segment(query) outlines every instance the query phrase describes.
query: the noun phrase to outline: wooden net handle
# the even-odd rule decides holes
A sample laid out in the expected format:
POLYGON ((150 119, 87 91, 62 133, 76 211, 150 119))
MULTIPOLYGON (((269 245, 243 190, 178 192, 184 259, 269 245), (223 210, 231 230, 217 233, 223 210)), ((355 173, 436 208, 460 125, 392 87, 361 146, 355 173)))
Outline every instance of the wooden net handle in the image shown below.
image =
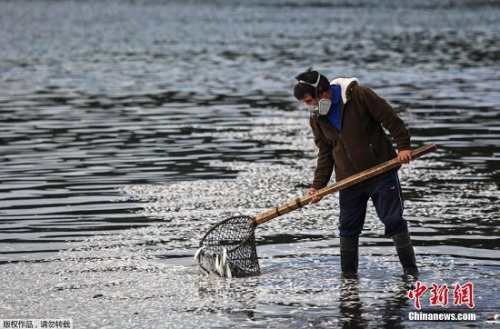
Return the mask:
MULTIPOLYGON (((256 216, 251 222, 252 226, 256 226, 272 219, 300 208, 308 204, 312 201, 313 197, 320 196, 322 197, 358 183, 400 166, 401 165, 397 158, 392 159, 366 170, 323 188, 313 195, 307 195, 265 212, 256 216)), ((420 147, 412 151, 412 160, 433 151, 437 148, 434 142, 430 144, 420 147)))

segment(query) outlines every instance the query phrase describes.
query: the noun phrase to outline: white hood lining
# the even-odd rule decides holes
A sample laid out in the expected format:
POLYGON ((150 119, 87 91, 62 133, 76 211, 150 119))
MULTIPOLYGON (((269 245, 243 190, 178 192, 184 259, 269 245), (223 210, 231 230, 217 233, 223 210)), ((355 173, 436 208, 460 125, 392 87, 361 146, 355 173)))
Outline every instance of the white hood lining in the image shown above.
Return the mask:
POLYGON ((329 85, 339 85, 341 88, 342 95, 342 99, 344 104, 349 100, 347 97, 347 91, 348 87, 351 83, 355 82, 359 85, 359 80, 356 78, 339 78, 332 80, 329 85))

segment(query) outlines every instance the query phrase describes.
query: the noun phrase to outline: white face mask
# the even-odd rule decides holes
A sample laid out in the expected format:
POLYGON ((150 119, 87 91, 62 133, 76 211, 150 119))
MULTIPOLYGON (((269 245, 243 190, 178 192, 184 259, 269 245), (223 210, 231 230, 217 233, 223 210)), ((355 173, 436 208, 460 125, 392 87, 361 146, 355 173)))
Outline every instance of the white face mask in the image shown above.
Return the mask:
MULTIPOLYGON (((332 103, 330 99, 320 99, 317 105, 306 105, 308 110, 312 116, 317 117, 321 115, 327 115, 331 106, 332 103)), ((299 83, 303 83, 314 87, 315 89, 315 98, 318 99, 317 90, 321 75, 320 75, 318 71, 318 76, 317 80, 314 84, 301 80, 300 79, 299 83)))
POLYGON ((327 115, 332 104, 332 101, 329 99, 322 99, 318 101, 320 102, 319 103, 318 107, 319 111, 319 115, 327 115))
POLYGON ((306 106, 311 115, 316 116, 314 117, 318 117, 319 115, 319 106, 317 105, 312 105, 306 104, 306 106))
POLYGON ((321 99, 318 104, 319 105, 306 105, 307 108, 311 115, 315 117, 319 117, 321 115, 326 116, 328 113, 332 103, 330 99, 321 99))

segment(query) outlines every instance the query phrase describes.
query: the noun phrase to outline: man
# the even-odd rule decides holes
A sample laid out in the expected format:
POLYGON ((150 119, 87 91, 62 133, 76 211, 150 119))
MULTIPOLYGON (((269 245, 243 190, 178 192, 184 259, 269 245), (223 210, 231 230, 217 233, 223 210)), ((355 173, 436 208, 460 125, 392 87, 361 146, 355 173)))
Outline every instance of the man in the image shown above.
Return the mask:
MULTIPOLYGON (((338 181, 396 157, 403 164, 411 162, 410 134, 404 123, 389 104, 369 88, 361 86, 357 79, 335 79, 330 83, 325 76, 310 68, 296 77, 298 81, 294 89, 294 97, 305 103, 310 113, 310 124, 318 151, 317 164, 312 185, 307 191, 311 196, 327 185, 334 170, 338 181), (383 128, 387 129, 397 145, 397 153, 383 128)), ((385 226, 385 235, 392 238, 405 274, 417 278, 419 274, 406 222, 403 217, 403 198, 397 174, 398 169, 385 173, 342 190, 339 193, 340 214, 339 220, 342 277, 357 277, 359 236, 362 230, 366 214, 367 201, 371 198, 379 218, 385 226)), ((312 199, 312 203, 320 202, 321 197, 317 196, 312 199)))

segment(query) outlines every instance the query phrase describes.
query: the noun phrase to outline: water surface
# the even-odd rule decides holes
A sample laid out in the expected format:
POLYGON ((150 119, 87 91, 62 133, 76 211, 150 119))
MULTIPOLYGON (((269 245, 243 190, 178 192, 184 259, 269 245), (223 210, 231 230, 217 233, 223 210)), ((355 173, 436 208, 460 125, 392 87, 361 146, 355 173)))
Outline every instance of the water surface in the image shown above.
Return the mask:
MULTIPOLYGON (((340 281, 337 195, 332 195, 319 203, 268 222, 256 231, 262 276, 232 280, 203 276, 192 258, 202 235, 216 222, 238 213, 254 215, 303 195, 312 178, 316 153, 304 108, 292 97, 293 77, 312 65, 329 77, 354 76, 386 98, 410 127, 414 148, 435 141, 439 150, 403 167, 400 173, 406 201, 405 209, 425 285, 474 282, 476 308, 450 306, 444 311, 476 313, 477 322, 452 324, 465 327, 483 327, 487 316, 498 313, 499 235, 500 128, 499 7, 495 1, 458 1, 444 5, 425 0, 368 2, 316 2, 314 6, 295 1, 241 1, 237 3, 223 0, 210 2, 116 1, 2 1, 0 13, 0 264, 1 272, 0 318, 73 318, 76 327, 191 327, 367 327, 420 327, 423 323, 409 321, 408 314, 416 309, 406 293, 413 287, 400 279, 401 271, 391 241, 382 236, 383 228, 370 206, 361 241, 360 280, 353 282, 340 281)), ((423 308, 430 312, 437 310, 426 301, 423 308)), ((443 328, 451 323, 424 323, 443 328)))

